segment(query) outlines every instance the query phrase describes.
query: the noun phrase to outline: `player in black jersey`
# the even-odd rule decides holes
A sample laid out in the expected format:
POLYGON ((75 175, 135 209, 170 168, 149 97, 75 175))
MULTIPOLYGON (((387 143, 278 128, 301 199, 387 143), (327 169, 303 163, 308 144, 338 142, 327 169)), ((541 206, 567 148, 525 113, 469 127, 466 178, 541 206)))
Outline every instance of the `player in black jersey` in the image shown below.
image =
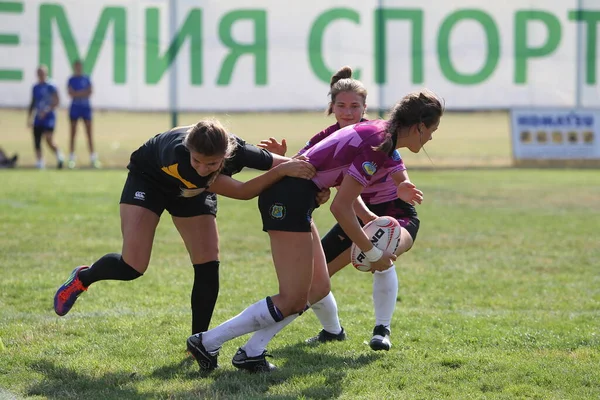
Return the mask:
POLYGON ((148 267, 156 228, 164 209, 168 211, 187 248, 195 273, 191 297, 192 311, 192 333, 208 330, 219 289, 218 233, 216 222, 217 203, 216 194, 238 199, 249 199, 255 197, 264 189, 285 176, 290 176, 309 179, 314 175, 314 166, 302 160, 291 160, 258 148, 227 132, 217 120, 199 121, 196 125, 176 128, 151 138, 132 154, 128 167, 129 171, 120 200, 121 227, 123 239, 122 254, 114 253, 105 255, 89 266, 80 266, 74 269, 68 279, 57 291, 54 300, 54 311, 61 316, 67 314, 80 294, 84 292, 92 283, 103 280, 129 281, 141 277, 148 267), (269 171, 246 182, 240 182, 230 177, 246 167, 269 171))

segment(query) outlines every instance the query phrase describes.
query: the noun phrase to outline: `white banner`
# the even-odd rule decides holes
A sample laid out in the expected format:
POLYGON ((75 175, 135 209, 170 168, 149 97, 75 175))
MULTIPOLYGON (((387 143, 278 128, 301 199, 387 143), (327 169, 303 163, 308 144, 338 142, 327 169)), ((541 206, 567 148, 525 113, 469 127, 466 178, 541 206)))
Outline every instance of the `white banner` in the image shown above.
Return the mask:
POLYGON ((549 109, 516 109, 511 112, 513 154, 515 160, 571 160, 590 159, 600 160, 600 111, 587 110, 549 109))
POLYGON ((445 99, 448 109, 505 109, 513 107, 600 107, 597 46, 598 2, 582 0, 583 8, 577 11, 578 0, 505 0, 501 2, 418 0, 309 0, 298 2, 271 0, 204 0, 58 0, 51 2, 36 0, 0 1, 0 107, 28 106, 37 65, 46 64, 60 92, 62 105, 67 105, 66 83, 74 60, 80 58, 95 87, 92 102, 95 107, 140 110, 166 110, 172 105, 181 110, 232 111, 325 109, 330 77, 342 65, 350 65, 369 90, 368 106, 388 108, 409 91, 427 86, 445 99))

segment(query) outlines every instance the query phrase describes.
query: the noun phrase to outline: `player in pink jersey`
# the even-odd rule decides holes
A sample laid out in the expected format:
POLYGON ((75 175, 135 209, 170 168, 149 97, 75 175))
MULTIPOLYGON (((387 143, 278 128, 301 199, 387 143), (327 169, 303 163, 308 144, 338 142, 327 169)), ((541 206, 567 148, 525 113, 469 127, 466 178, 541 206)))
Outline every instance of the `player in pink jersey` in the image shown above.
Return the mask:
MULTIPOLYGON (((395 253, 398 257, 411 248, 417 235, 420 223, 413 204, 422 202, 422 193, 411 183, 400 155, 396 150, 392 157, 401 167, 395 172, 365 188, 360 197, 367 207, 357 206, 355 210, 362 223, 366 223, 381 215, 390 216, 397 219, 401 227, 400 244, 395 253)), ((351 78, 352 74, 350 67, 343 67, 332 77, 330 87, 331 101, 327 110, 327 115, 334 114, 337 122, 313 136, 298 153, 303 154, 314 145, 341 128, 364 121, 367 91, 361 82, 351 78)), ((375 315, 375 326, 369 345, 374 350, 390 350, 391 323, 396 304, 398 292, 398 278, 394 265, 387 270, 373 272, 373 299, 375 315)), ((307 343, 315 343, 345 340, 346 334, 339 320, 337 304, 332 292, 311 306, 323 326, 318 335, 307 340, 307 343)), ((338 222, 321 240, 327 262, 328 271, 330 277, 350 263, 350 247, 352 243, 338 222)), ((287 150, 285 139, 280 143, 274 138, 270 138, 257 145, 284 157, 287 150)))
POLYGON ((329 209, 349 237, 366 255, 375 270, 388 270, 396 258, 394 254, 375 248, 361 228, 354 210, 354 204, 364 188, 399 169, 391 156, 396 148, 407 148, 414 153, 419 152, 438 127, 444 109, 441 102, 433 93, 422 91, 407 95, 395 106, 388 121, 367 121, 338 130, 309 149, 305 154, 317 171, 312 180, 304 181, 294 178, 285 178, 261 193, 259 203, 264 229, 269 234, 273 259, 279 283, 279 293, 256 302, 234 317, 211 330, 190 336, 187 341, 188 350, 193 354, 202 370, 210 371, 218 366, 217 359, 222 345, 229 340, 256 331, 250 340, 255 342, 251 349, 263 348, 262 354, 252 355, 248 344, 239 349, 232 360, 233 366, 251 371, 271 371, 276 367, 266 360, 266 346, 273 336, 302 313, 309 305, 319 301, 331 291, 325 257, 318 232, 312 221, 312 213, 316 206, 316 195, 320 190, 337 186, 338 190, 329 209))

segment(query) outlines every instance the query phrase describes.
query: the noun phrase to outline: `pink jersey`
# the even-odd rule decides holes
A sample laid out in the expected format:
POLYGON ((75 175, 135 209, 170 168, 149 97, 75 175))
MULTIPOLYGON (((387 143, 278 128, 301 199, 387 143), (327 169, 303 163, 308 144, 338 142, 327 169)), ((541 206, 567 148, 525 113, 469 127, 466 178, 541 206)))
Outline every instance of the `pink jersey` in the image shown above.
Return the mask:
MULTIPOLYGON (((338 122, 326 128, 312 137, 301 150, 298 151, 298 154, 303 154, 309 149, 322 140, 338 130, 341 129, 339 122, 338 122)), ((359 122, 369 121, 363 118, 359 122)))
POLYGON ((340 185, 343 179, 344 175, 348 174, 358 181, 364 188, 369 188, 373 185, 379 185, 381 189, 365 191, 370 204, 375 204, 396 199, 396 188, 388 174, 406 169, 398 153, 394 152, 392 156, 373 149, 381 144, 385 140, 387 121, 381 120, 363 122, 349 126, 334 132, 311 147, 304 154, 315 167, 317 172, 312 181, 321 189, 333 187, 340 185))
POLYGON ((391 176, 392 172, 404 171, 406 168, 397 149, 395 149, 391 157, 397 168, 390 168, 390 172, 380 179, 373 182, 363 190, 361 196, 365 204, 379 204, 390 201, 393 201, 397 199, 397 186, 391 176))

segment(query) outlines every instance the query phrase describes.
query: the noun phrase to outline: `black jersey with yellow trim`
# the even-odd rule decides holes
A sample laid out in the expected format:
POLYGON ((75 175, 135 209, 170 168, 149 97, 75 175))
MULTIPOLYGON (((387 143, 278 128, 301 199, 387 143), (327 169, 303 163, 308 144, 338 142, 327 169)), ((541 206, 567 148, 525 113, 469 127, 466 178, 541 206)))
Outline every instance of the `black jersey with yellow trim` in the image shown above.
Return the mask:
MULTIPOLYGON (((201 177, 192 167, 189 152, 183 143, 189 127, 183 127, 159 134, 153 137, 132 153, 129 163, 127 167, 130 171, 141 174, 155 183, 163 190, 169 192, 178 192, 182 189, 189 189, 206 188, 211 176, 201 177)), ((236 149, 230 158, 226 161, 221 173, 230 176, 241 171, 245 167, 261 170, 269 170, 274 162, 271 153, 247 143, 242 139, 234 135, 237 143, 236 149)))

